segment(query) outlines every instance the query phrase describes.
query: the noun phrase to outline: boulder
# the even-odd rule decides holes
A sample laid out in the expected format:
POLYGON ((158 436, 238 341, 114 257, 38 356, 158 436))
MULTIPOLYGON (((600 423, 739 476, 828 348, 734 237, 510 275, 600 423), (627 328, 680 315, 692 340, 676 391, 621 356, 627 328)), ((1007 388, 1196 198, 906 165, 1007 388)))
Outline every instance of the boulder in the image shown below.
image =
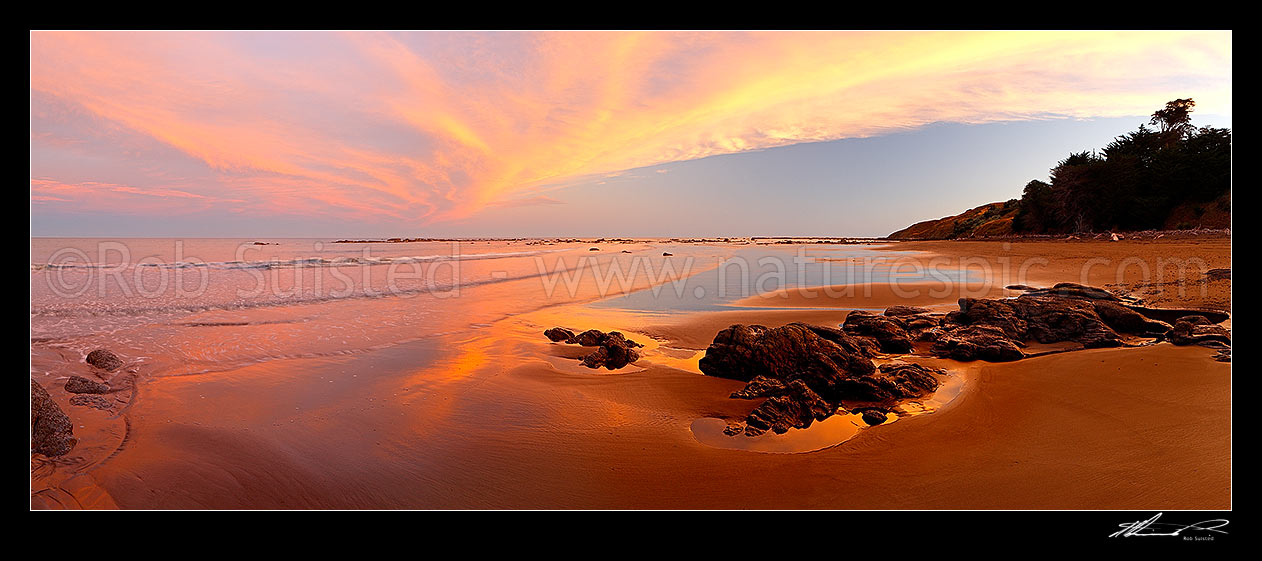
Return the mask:
POLYGON ((79 394, 103 394, 108 392, 111 388, 106 384, 98 382, 79 376, 72 376, 65 384, 64 388, 67 392, 79 394))
POLYGON ((877 349, 872 341, 852 336, 836 329, 799 323, 792 323, 778 328, 769 328, 759 325, 734 325, 719 332, 699 363, 700 370, 707 375, 749 382, 759 375, 787 382, 800 379, 825 399, 840 400, 838 383, 847 378, 875 373, 876 369, 870 358, 877 349))
POLYGON ((90 352, 84 361, 91 365, 108 371, 112 371, 122 367, 124 363, 115 353, 105 349, 97 349, 90 352))
POLYGON ((575 338, 574 332, 568 329, 561 327, 555 327, 544 331, 544 335, 554 342, 569 342, 575 338))
POLYGON ((31 452, 53 457, 65 455, 73 448, 76 442, 73 436, 73 427, 69 419, 41 385, 32 379, 31 384, 31 452))

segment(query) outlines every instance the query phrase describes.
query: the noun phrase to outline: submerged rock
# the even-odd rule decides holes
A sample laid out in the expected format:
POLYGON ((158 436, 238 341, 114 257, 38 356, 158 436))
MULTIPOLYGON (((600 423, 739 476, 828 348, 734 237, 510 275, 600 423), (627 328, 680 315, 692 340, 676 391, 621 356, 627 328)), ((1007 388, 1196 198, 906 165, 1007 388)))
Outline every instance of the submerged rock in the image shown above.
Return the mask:
POLYGON ((102 394, 110 391, 110 387, 106 384, 90 380, 80 376, 72 376, 65 384, 64 388, 67 392, 79 394, 102 394))
POLYGON ((84 361, 93 366, 109 371, 117 370, 125 363, 114 353, 106 349, 97 349, 90 352, 84 361))
POLYGON ((41 385, 31 379, 31 452, 53 457, 61 456, 69 452, 77 442, 73 436, 73 427, 69 419, 41 385))

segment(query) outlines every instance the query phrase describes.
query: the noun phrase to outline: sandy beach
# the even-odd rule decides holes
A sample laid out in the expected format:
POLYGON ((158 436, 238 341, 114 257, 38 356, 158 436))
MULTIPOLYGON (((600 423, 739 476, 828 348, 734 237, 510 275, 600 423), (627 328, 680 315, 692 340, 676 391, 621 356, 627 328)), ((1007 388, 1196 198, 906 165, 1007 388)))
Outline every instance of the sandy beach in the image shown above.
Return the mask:
MULTIPOLYGON (((907 360, 946 369, 959 383, 959 393, 934 411, 863 429, 844 442, 806 453, 769 453, 719 448, 700 443, 690 427, 700 418, 739 420, 757 403, 728 397, 742 382, 702 375, 696 364, 718 331, 735 323, 775 326, 798 322, 836 327, 850 310, 921 304, 945 311, 971 289, 999 298, 1014 280, 998 276, 964 284, 912 282, 892 290, 885 284, 822 301, 785 290, 741 299, 735 307, 677 313, 625 310, 581 288, 574 299, 494 314, 448 333, 341 355, 278 358, 226 369, 169 376, 139 368, 135 387, 110 394, 118 405, 112 412, 68 405, 56 379, 40 380, 72 418, 81 443, 67 460, 32 462, 32 508, 234 509, 239 508, 509 508, 1148 509, 1231 509, 1231 364, 1213 360, 1213 349, 1161 343, 1144 347, 1076 350, 1005 363, 965 362, 915 355, 907 360), (618 370, 592 370, 577 364, 583 348, 548 341, 541 332, 555 326, 619 331, 644 344, 641 360, 618 370), (909 286, 925 294, 906 297, 909 286)), ((1134 262, 1196 257, 1212 268, 1230 268, 1230 237, 1160 241, 906 242, 881 246, 881 250, 959 266, 961 260, 979 259, 992 264, 1043 257, 1049 264, 1019 279, 1025 285, 1082 282, 1140 296, 1154 306, 1230 309, 1230 280, 1207 281, 1193 272, 1176 281, 1139 277, 1134 262)), ((522 297, 530 278, 478 292, 477 305, 495 311, 522 297)), ((78 356, 35 346, 49 360, 76 361, 78 356)), ((650 244, 632 249, 659 255, 660 247, 650 244)), ((255 326, 255 336, 275 327, 255 326)))

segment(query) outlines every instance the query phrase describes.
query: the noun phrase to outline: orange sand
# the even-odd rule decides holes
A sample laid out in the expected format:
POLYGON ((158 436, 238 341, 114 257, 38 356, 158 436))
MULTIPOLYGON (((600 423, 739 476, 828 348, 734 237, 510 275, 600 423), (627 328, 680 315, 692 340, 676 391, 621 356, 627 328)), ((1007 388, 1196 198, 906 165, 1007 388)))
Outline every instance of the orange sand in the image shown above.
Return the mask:
MULTIPOLYGON (((1141 348, 1076 351, 999 364, 923 360, 951 367, 966 379, 963 392, 944 409, 868 429, 838 446, 804 454, 770 454, 708 447, 695 440, 688 427, 699 417, 743 418, 756 403, 726 397, 742 383, 700 375, 694 366, 716 331, 732 323, 841 322, 848 307, 884 307, 892 302, 880 291, 824 310, 744 310, 683 315, 640 315, 572 303, 516 315, 477 330, 351 356, 281 360, 195 376, 157 377, 144 382, 127 415, 126 443, 114 454, 32 500, 34 507, 57 506, 55 497, 75 496, 83 506, 135 508, 513 508, 1210 509, 1231 508, 1231 365, 1213 361, 1210 349, 1162 344, 1141 348), (621 371, 590 371, 575 364, 582 350, 546 341, 540 333, 552 325, 619 330, 646 344, 644 359, 621 371)), ((1050 255, 1059 268, 1038 282, 1080 279, 1056 277, 1094 255, 1134 252, 1150 257, 1191 251, 1229 267, 1230 242, 1200 244, 1014 243, 1010 253, 1050 255)), ((975 242, 937 242, 896 245, 958 257, 1002 248, 975 242)), ((1230 305, 1229 287, 1195 299, 1157 294, 1157 302, 1230 305)))

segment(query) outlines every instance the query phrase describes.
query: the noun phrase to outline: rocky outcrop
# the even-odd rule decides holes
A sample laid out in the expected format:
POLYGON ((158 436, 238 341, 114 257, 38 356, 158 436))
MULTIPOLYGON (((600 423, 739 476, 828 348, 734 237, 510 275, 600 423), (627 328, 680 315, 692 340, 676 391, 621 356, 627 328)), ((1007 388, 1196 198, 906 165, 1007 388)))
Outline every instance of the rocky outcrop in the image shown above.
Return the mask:
POLYGON ((982 299, 964 298, 959 300, 960 311, 947 313, 940 325, 929 332, 927 338, 933 341, 932 352, 938 356, 960 360, 1008 361, 1023 358, 1022 348, 1031 341, 1042 343, 1075 342, 1086 348, 1118 347, 1125 344, 1122 334, 1155 339, 1168 338, 1177 344, 1203 344, 1207 341, 1230 346, 1229 332, 1214 323, 1227 319, 1227 313, 1213 312, 1213 318, 1193 315, 1194 310, 1148 308, 1137 304, 1132 300, 1099 288, 1069 283, 1060 283, 1051 288, 1009 287, 1026 291, 1021 296, 1011 299, 982 299), (1177 322, 1173 328, 1165 319, 1177 322))
MULTIPOLYGON (((707 375, 746 381, 745 388, 732 394, 733 398, 751 399, 768 398, 745 419, 747 435, 757 435, 768 429, 781 434, 791 428, 804 428, 835 413, 844 403, 878 404, 890 407, 901 400, 922 397, 936 390, 941 371, 914 364, 900 363, 887 364, 878 369, 871 359, 882 350, 877 338, 852 334, 842 330, 799 323, 792 323, 778 328, 737 324, 719 332, 701 360, 700 369, 707 375)), ((864 319, 881 317, 868 315, 864 319)))
MULTIPOLYGON (((1205 316, 1189 315, 1187 310, 1165 310, 1141 307, 1137 301, 1099 288, 1065 282, 1049 288, 1009 287, 1026 291, 1020 297, 1007 299, 960 298, 959 310, 938 316, 925 308, 895 305, 880 315, 864 311, 850 312, 841 329, 797 323, 774 328, 757 325, 734 324, 718 333, 698 364, 703 374, 746 382, 745 387, 731 394, 732 399, 765 399, 745 420, 746 435, 806 427, 848 406, 870 424, 884 423, 885 415, 902 401, 924 397, 937 389, 944 371, 912 363, 896 362, 876 367, 872 358, 913 352, 917 341, 927 342, 932 355, 964 361, 981 360, 1000 362, 1025 359, 1027 344, 1073 342, 1085 348, 1117 347, 1130 344, 1122 334, 1159 340, 1165 338, 1178 345, 1205 345, 1223 350, 1214 358, 1230 362, 1230 331, 1205 316), (1177 317, 1173 327, 1159 317, 1177 317)), ((596 330, 569 337, 568 342, 593 346, 603 344, 602 334, 596 330)), ((604 346, 591 359, 597 366, 608 360, 604 346)), ((725 433, 741 433, 732 425, 725 433)))
POLYGON ((90 352, 84 361, 93 366, 104 370, 111 371, 116 370, 122 367, 124 363, 115 353, 105 349, 97 349, 90 352))
POLYGON ((63 388, 68 392, 79 394, 103 394, 110 391, 110 387, 106 384, 90 380, 80 376, 71 376, 63 388))
POLYGON ((1170 331, 1168 338, 1174 345, 1197 345, 1213 347, 1231 347, 1230 331, 1223 327, 1214 323, 1202 316, 1187 316, 1178 320, 1170 331))
POLYGON ((31 384, 31 452, 53 457, 65 455, 72 449, 76 442, 73 436, 73 427, 69 419, 41 385, 32 379, 31 384))
POLYGON ((603 367, 610 370, 618 369, 638 360, 641 354, 635 349, 644 346, 640 343, 627 339, 622 333, 615 331, 605 333, 598 330, 587 330, 576 335, 572 330, 560 327, 555 327, 544 331, 545 336, 554 342, 563 342, 569 344, 576 344, 586 347, 597 347, 595 351, 583 357, 580 362, 585 366, 595 369, 603 367))

